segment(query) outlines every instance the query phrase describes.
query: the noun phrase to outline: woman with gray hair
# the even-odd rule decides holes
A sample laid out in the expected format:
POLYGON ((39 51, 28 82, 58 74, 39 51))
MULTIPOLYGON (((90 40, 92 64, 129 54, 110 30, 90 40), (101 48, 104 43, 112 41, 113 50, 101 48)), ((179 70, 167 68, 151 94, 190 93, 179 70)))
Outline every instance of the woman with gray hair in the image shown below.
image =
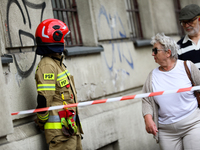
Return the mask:
MULTIPOLYGON (((198 107, 197 100, 192 91, 185 92, 149 97, 142 99, 142 109, 146 127, 146 131, 150 134, 153 134, 155 138, 159 144, 162 150, 180 150, 187 149, 193 150, 200 149, 200 111, 198 107)), ((152 54, 156 63, 158 63, 160 66, 152 70, 148 76, 146 81, 143 87, 143 92, 146 93, 159 91, 163 91, 182 88, 187 87, 191 87, 192 84, 186 73, 183 60, 177 59, 177 51, 179 47, 173 39, 167 36, 162 33, 158 34, 152 38, 151 44, 153 45, 152 54)), ((196 85, 200 85, 200 73, 198 69, 191 61, 187 61, 186 63, 191 73, 192 78, 196 85)))

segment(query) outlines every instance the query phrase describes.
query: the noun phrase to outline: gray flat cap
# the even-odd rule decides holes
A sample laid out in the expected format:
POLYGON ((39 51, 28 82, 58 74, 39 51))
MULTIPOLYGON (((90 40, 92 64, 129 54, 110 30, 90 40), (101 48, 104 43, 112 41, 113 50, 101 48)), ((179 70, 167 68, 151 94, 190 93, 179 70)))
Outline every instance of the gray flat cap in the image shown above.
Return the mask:
POLYGON ((198 5, 194 4, 189 4, 191 5, 188 5, 181 9, 180 13, 179 18, 180 21, 185 20, 189 20, 199 15, 200 15, 200 7, 198 5))

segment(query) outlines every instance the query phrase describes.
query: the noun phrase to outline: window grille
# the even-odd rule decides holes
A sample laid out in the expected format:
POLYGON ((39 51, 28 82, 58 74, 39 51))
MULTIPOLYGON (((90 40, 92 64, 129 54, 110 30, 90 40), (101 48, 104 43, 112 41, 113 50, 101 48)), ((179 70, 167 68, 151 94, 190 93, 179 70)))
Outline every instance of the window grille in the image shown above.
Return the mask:
POLYGON ((179 21, 179 15, 181 8, 180 4, 180 0, 174 0, 175 14, 177 22, 178 31, 178 35, 182 36, 180 37, 184 36, 184 30, 179 21))
POLYGON ((128 14, 129 22, 130 36, 132 40, 136 39, 140 39, 143 38, 143 34, 141 24, 139 11, 138 4, 137 0, 126 0, 127 16, 128 14))
POLYGON ((53 9, 54 18, 58 19, 66 23, 70 31, 70 34, 65 38, 67 47, 68 46, 83 46, 82 41, 80 29, 78 18, 77 9, 76 1, 74 0, 51 0, 53 9))

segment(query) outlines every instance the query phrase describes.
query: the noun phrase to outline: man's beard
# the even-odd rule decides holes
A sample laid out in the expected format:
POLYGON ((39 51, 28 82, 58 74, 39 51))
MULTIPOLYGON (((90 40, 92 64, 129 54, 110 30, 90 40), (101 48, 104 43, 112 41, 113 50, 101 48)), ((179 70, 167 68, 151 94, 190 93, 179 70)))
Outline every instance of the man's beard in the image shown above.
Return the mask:
POLYGON ((198 34, 199 30, 200 30, 200 26, 198 22, 197 25, 194 27, 188 27, 193 30, 187 31, 185 29, 186 34, 190 36, 196 36, 194 35, 198 34))

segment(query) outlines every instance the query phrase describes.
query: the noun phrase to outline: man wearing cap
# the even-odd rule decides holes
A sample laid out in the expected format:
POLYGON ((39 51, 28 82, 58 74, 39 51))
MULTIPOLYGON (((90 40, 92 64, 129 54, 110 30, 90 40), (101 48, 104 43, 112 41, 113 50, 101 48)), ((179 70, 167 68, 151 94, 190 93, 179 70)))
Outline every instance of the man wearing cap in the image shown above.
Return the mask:
POLYGON ((178 51, 178 58, 182 60, 188 60, 192 61, 200 70, 200 8, 198 5, 194 4, 190 4, 181 9, 179 17, 179 20, 184 29, 185 33, 186 33, 185 37, 184 37, 177 42, 178 45, 180 45, 180 49, 178 51))

